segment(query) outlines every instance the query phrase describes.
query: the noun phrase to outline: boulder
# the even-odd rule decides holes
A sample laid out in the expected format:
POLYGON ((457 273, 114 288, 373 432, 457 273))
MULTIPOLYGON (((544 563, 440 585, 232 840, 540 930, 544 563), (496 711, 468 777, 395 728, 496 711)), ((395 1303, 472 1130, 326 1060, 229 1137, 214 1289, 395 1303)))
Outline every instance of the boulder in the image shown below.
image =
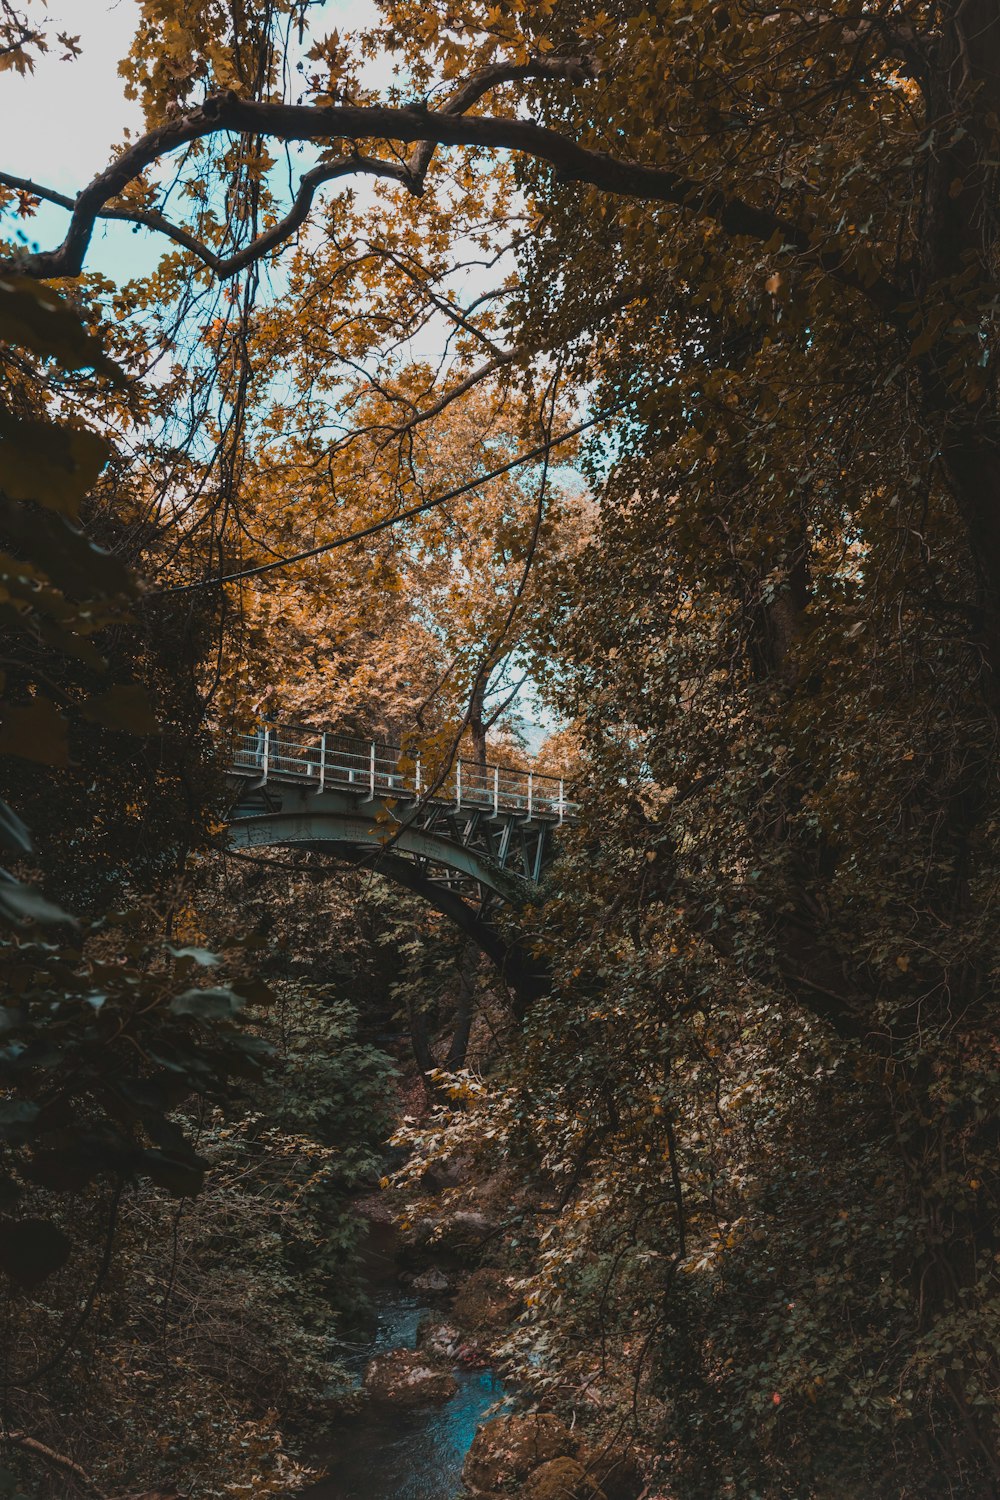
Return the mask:
POLYGON ((434 1294, 448 1292, 451 1284, 449 1278, 438 1267, 431 1267, 430 1269, 413 1277, 412 1282, 413 1288, 421 1292, 434 1294))
POLYGON ((559 1456, 533 1469, 519 1492, 523 1500, 606 1500, 605 1493, 577 1459, 559 1456))
POLYGON ((451 1312, 456 1322, 475 1333, 504 1328, 521 1310, 523 1303, 521 1295, 511 1287, 508 1279, 499 1271, 489 1268, 482 1268, 471 1273, 463 1283, 452 1303, 451 1312))
POLYGON ((418 1327, 416 1340, 417 1348, 432 1360, 444 1363, 452 1362, 457 1358, 464 1343, 463 1335, 457 1327, 439 1318, 431 1316, 423 1318, 418 1327))
POLYGON ((420 1185, 424 1192, 436 1194, 460 1184, 467 1173, 466 1163, 452 1158, 438 1160, 426 1169, 421 1178, 420 1185))
POLYGON ((583 1458, 588 1472, 597 1482, 608 1500, 636 1500, 644 1489, 645 1481, 638 1461, 628 1448, 619 1447, 608 1450, 597 1448, 583 1458))
POLYGON ((422 1244, 424 1248, 446 1253, 458 1261, 468 1264, 476 1259, 483 1243, 496 1232, 498 1225, 485 1215, 477 1211, 469 1209, 458 1209, 440 1214, 428 1231, 425 1220, 415 1226, 417 1243, 422 1244))
POLYGON ((434 1365, 425 1353, 415 1350, 397 1349, 373 1359, 366 1369, 363 1382, 365 1390, 373 1401, 405 1407, 442 1402, 452 1397, 458 1389, 457 1382, 449 1372, 434 1365))
POLYGON ((540 1413, 530 1415, 495 1418, 479 1429, 468 1453, 463 1471, 463 1481, 472 1494, 491 1495, 508 1487, 509 1482, 521 1485, 533 1471, 552 1460, 565 1457, 576 1459, 580 1445, 571 1430, 555 1415, 540 1413))
POLYGON ((494 1233, 498 1227, 496 1223, 482 1213, 474 1210, 460 1210, 452 1214, 443 1227, 449 1231, 452 1236, 473 1241, 479 1241, 494 1233))

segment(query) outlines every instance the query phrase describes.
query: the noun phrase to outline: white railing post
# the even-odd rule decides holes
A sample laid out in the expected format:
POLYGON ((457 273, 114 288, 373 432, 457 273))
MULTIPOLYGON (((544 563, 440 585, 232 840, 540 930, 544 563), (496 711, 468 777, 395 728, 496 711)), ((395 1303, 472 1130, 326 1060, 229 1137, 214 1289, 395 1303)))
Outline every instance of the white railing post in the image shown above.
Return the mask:
POLYGON ((460 759, 456 763, 456 805, 461 808, 462 798, 462 793, 461 770, 462 763, 460 759))
POLYGON ((564 783, 561 777, 559 781, 558 820, 560 826, 564 819, 564 783))
POLYGON ((370 746, 370 794, 372 799, 374 799, 375 793, 376 771, 376 746, 373 740, 370 746))
POLYGON ((529 771, 528 776, 527 811, 528 820, 532 818, 533 804, 533 773, 529 771))
POLYGON ((415 789, 418 796, 421 792, 422 787, 421 776, 421 760, 419 754, 415 761, 415 789))
POLYGON ((494 813, 495 817, 499 812, 499 777, 500 775, 499 766, 494 769, 494 784, 493 793, 494 813))
POLYGON ((264 731, 262 758, 262 771, 263 781, 266 783, 268 776, 270 753, 270 739, 271 731, 269 726, 265 726, 264 731))
POLYGON ((326 766, 327 756, 327 735, 324 731, 321 735, 320 748, 319 783, 319 792, 322 793, 325 789, 326 766))

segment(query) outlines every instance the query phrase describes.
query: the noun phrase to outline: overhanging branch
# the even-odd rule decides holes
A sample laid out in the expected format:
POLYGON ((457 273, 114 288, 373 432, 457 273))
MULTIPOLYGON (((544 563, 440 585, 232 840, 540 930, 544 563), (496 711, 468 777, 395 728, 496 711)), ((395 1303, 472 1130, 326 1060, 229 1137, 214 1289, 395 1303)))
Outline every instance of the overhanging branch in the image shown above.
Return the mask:
MULTIPOLYGON (((211 96, 198 108, 145 134, 100 174, 76 197, 66 238, 57 249, 18 257, 20 271, 41 278, 78 276, 83 268, 96 220, 118 215, 123 206, 113 202, 151 166, 182 145, 223 133, 327 144, 339 141, 382 141, 421 147, 406 164, 350 154, 332 164, 325 164, 304 177, 289 214, 254 244, 237 253, 243 265, 274 246, 304 220, 318 185, 331 177, 376 170, 420 193, 429 154, 436 145, 478 147, 519 152, 554 167, 559 180, 585 183, 609 194, 669 205, 716 224, 729 235, 770 243, 773 239, 807 257, 842 284, 859 292, 887 319, 896 316, 901 294, 885 277, 860 277, 841 252, 817 248, 808 228, 715 186, 663 167, 631 161, 582 146, 569 137, 528 120, 458 113, 466 98, 473 102, 500 82, 534 77, 580 79, 584 65, 577 58, 519 68, 497 68, 466 83, 443 110, 351 105, 295 105, 248 101, 230 92, 211 96)), ((199 257, 210 265, 203 246, 199 257)))

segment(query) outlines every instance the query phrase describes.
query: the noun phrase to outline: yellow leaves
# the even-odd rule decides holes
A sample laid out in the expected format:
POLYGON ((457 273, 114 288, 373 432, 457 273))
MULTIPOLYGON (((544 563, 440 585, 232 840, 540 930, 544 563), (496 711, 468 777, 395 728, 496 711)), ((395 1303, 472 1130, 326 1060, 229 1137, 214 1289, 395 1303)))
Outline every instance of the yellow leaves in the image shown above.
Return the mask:
POLYGON ((910 965, 910 961, 908 957, 904 955, 896 956, 895 962, 897 969, 902 973, 908 972, 910 965))

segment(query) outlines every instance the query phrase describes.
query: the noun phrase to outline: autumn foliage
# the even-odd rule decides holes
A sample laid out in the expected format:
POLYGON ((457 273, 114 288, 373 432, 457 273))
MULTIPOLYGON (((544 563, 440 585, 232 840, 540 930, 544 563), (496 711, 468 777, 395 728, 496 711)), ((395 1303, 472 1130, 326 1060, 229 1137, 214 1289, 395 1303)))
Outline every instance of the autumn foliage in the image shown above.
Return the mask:
MULTIPOLYGON (((195 1193, 207 1164, 192 1142, 193 1108, 222 1110, 238 1074, 266 1096, 264 1038, 242 1013, 266 1003, 252 941, 231 934, 223 986, 198 973, 173 928, 206 931, 226 798, 210 746, 234 722, 269 713, 462 753, 570 768, 587 795, 537 904, 517 917, 553 982, 529 1013, 499 1028, 481 1074, 436 1080, 436 1112, 406 1130, 416 1172, 444 1157, 516 1174, 524 1195, 502 1251, 525 1296, 505 1354, 527 1397, 637 1450, 652 1486, 677 1499, 992 1496, 1000 1482, 997 1263, 1000 497, 997 163, 1000 159, 1000 20, 994 0, 837 0, 818 10, 752 0, 591 4, 586 0, 380 0, 372 24, 339 27, 304 0, 143 0, 122 78, 145 123, 73 198, 0 169, 2 612, 12 636, 0 733, 11 879, 0 886, 11 1004, 0 1119, 11 1219, 0 1261, 16 1301, 41 1267, 58 1279, 73 1250, 59 1193, 84 1194, 87 1256, 135 1183, 150 1236, 164 1231, 156 1189, 195 1193), (157 249, 142 273, 113 275, 94 232, 110 225, 157 249), (26 248, 17 232, 43 204, 65 211, 65 238, 26 248), (558 731, 539 760, 518 725, 527 692, 558 731)), ((450 984, 470 961, 431 926, 419 938, 448 962, 398 996, 427 1061, 449 1059, 450 984)), ((76 45, 0 0, 0 67, 28 70, 42 49, 76 45)), ((355 1045, 344 1016, 329 1046, 355 1045)))

